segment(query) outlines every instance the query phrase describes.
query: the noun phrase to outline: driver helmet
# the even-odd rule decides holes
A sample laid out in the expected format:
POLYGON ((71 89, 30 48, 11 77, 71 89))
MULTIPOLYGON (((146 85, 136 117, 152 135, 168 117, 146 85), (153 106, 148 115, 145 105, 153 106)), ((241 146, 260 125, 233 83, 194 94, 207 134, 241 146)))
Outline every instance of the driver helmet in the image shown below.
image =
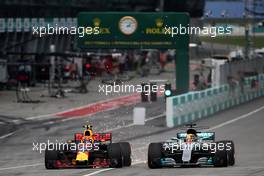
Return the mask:
POLYGON ((193 134, 187 134, 186 138, 186 142, 191 142, 195 141, 195 135, 193 134))

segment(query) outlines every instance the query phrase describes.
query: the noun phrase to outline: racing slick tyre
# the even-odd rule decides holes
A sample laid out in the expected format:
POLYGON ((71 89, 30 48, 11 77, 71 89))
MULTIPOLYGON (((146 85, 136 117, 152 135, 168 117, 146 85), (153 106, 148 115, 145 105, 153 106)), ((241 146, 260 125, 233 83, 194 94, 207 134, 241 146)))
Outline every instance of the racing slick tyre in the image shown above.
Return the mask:
POLYGON ((49 150, 48 147, 45 151, 45 165, 46 169, 57 169, 56 164, 57 159, 58 161, 58 151, 54 149, 53 150, 49 150))
POLYGON ((131 166, 131 147, 129 143, 127 142, 122 142, 120 143, 123 159, 123 166, 131 166))
POLYGON ((121 168, 123 165, 122 154, 121 149, 121 145, 118 143, 111 143, 113 144, 109 144, 107 147, 108 156, 110 160, 110 167, 115 168, 121 168))
POLYGON ((221 141, 225 144, 226 148, 228 161, 228 165, 233 166, 234 166, 235 162, 235 149, 234 142, 232 141, 221 141))
MULTIPOLYGON (((227 167, 228 165, 228 159, 227 152, 225 146, 224 148, 220 150, 219 147, 217 147, 216 150, 215 154, 213 158, 213 163, 214 167, 227 167)), ((226 143, 222 142, 218 142, 215 144, 217 144, 216 146, 219 146, 220 143, 222 145, 226 143)))
POLYGON ((151 143, 150 145, 149 143, 148 154, 148 167, 152 169, 159 168, 161 168, 162 167, 160 161, 160 160, 162 157, 162 144, 160 143, 151 143))

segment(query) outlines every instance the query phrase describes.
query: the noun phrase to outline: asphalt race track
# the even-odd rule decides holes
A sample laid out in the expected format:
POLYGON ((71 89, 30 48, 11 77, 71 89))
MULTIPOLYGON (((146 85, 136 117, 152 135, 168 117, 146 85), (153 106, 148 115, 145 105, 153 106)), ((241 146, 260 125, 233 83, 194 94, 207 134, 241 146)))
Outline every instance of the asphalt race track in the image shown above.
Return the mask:
MULTIPOLYGON (((110 176, 168 176, 172 175, 191 176, 264 176, 264 142, 263 138, 264 112, 264 98, 262 98, 217 114, 202 120, 197 121, 197 124, 203 126, 209 126, 211 131, 216 131, 216 140, 229 139, 235 141, 236 151, 236 162, 235 166, 226 168, 215 168, 211 167, 205 168, 169 168, 150 170, 145 163, 147 151, 147 147, 150 142, 156 142, 165 140, 175 135, 178 129, 173 129, 167 130, 163 126, 163 118, 152 120, 150 119, 146 126, 133 126, 127 113, 133 110, 131 107, 98 114, 93 116, 76 120, 60 121, 50 121, 37 122, 31 121, 21 125, 15 133, 8 137, 0 139, 0 154, 1 158, 0 165, 0 175, 17 176, 68 176, 72 175, 85 176, 97 175, 110 176), (105 127, 107 129, 113 128, 113 137, 116 141, 129 139, 132 146, 134 164, 130 168, 114 169, 76 169, 46 170, 44 166, 44 154, 37 151, 32 151, 32 142, 48 141, 46 139, 64 141, 72 137, 74 133, 82 129, 80 127, 89 119, 98 130, 104 128, 104 124, 103 119, 107 120, 114 119, 121 125, 105 127), (148 135, 141 135, 141 134, 149 133, 148 135), (138 131, 138 135, 134 134, 138 131)), ((156 108, 154 104, 152 113, 159 115, 157 106, 156 108)))

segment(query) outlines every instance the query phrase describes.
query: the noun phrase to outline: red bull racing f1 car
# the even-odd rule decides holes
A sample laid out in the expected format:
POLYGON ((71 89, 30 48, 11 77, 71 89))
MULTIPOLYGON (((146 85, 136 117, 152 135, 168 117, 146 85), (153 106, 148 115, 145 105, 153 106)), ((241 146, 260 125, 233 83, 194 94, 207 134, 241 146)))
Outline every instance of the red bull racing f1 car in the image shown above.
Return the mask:
POLYGON ((45 152, 45 167, 48 169, 71 168, 86 168, 109 167, 120 168, 124 166, 131 166, 131 148, 129 142, 112 143, 112 133, 93 133, 92 126, 86 124, 84 127, 83 133, 78 133, 74 135, 74 140, 70 140, 66 143, 53 145, 48 146, 45 152))
POLYGON ((215 141, 215 132, 203 132, 197 131, 197 128, 193 128, 197 125, 195 124, 189 124, 186 132, 181 132, 176 134, 178 135, 165 142, 155 143, 150 143, 148 150, 148 164, 149 168, 175 167, 178 166, 182 167, 185 166, 207 166, 222 167, 233 166, 235 163, 235 149, 233 141, 229 140, 215 141))

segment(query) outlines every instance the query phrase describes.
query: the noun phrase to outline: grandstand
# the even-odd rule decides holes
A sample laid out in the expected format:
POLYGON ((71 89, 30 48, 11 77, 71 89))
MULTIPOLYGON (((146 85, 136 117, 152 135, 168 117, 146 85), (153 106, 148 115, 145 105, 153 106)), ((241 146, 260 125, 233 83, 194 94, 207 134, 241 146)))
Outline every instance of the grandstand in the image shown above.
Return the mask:
POLYGON ((223 18, 223 13, 225 13, 225 17, 233 19, 243 19, 246 11, 248 13, 248 17, 251 18, 263 19, 264 17, 264 0, 206 0, 205 12, 210 13, 207 17, 216 19, 219 18, 223 18))

